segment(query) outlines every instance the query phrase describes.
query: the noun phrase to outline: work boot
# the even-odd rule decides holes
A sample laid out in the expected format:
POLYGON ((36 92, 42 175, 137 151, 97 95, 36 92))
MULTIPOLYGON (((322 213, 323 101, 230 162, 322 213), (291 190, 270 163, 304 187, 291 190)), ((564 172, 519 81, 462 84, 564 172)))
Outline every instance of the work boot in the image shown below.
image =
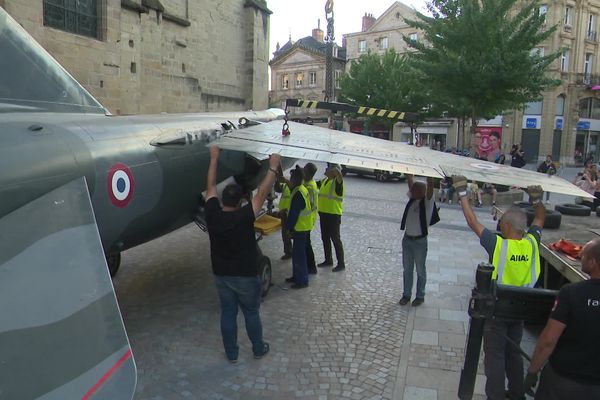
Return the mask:
POLYGON ((281 260, 288 260, 292 258, 292 255, 288 253, 284 254, 281 258, 281 260))
POLYGON ((285 281, 287 283, 295 283, 295 281, 294 277, 288 277, 290 278, 286 278, 285 281))
POLYGON ((319 267, 326 267, 333 266, 333 262, 331 261, 325 260, 325 261, 317 265, 319 267))
POLYGON ((398 304, 403 306, 409 303, 410 301, 410 297, 403 296, 400 300, 398 304))
POLYGON ((294 289, 300 289, 307 288, 308 286, 308 284, 301 284, 295 283, 291 285, 291 288, 294 289))
POLYGON ((424 302, 424 298, 415 298, 411 304, 416 307, 422 305, 424 302))
POLYGON ((343 265, 337 265, 336 267, 332 269, 333 272, 337 272, 345 270, 345 266, 343 265))

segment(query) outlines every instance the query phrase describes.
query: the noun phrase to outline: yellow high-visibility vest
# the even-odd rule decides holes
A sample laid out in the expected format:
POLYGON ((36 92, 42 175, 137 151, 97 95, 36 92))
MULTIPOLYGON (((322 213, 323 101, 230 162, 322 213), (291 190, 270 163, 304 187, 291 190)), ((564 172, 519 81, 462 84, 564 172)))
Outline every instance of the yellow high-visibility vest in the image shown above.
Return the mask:
POLYGON ((492 262, 495 268, 492 275, 492 279, 497 279, 497 283, 508 285, 523 287, 534 287, 540 274, 540 266, 539 247, 535 238, 532 234, 528 233, 523 239, 519 240, 505 239, 498 237, 497 239, 492 262))
POLYGON ((335 190, 335 179, 326 178, 326 179, 322 181, 319 196, 319 202, 318 211, 324 213, 338 215, 342 215, 343 211, 343 201, 344 189, 342 185, 342 196, 338 196, 335 190))
POLYGON ((279 203, 279 209, 280 211, 284 211, 289 210, 291 202, 291 193, 289 188, 287 184, 283 184, 283 188, 279 203))
POLYGON ((296 193, 300 193, 305 203, 305 207, 300 213, 297 221, 293 229, 298 232, 302 232, 311 231, 314 225, 310 205, 309 194, 307 188, 302 185, 300 185, 293 189, 291 196, 292 200, 296 194, 296 193))
POLYGON ((313 227, 316 222, 318 215, 318 206, 319 190, 317 185, 315 181, 311 180, 303 185, 307 188, 309 196, 311 215, 313 219, 313 227))

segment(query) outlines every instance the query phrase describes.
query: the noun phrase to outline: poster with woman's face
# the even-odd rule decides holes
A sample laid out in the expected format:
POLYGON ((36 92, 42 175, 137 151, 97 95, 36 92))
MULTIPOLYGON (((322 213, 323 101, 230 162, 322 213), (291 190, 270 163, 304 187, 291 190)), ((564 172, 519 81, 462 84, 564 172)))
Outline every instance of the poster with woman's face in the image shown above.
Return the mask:
POLYGON ((501 146, 502 128, 498 127, 478 127, 476 130, 473 144, 480 158, 484 158, 492 162, 496 160, 501 153, 501 146))

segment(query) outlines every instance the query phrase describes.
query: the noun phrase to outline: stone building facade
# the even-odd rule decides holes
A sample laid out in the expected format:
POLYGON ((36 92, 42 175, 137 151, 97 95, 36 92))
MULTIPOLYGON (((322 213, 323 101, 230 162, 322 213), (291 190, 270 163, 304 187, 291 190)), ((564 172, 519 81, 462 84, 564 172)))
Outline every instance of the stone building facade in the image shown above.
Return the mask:
POLYGON ((593 157, 597 162, 600 157, 600 90, 600 72, 598 22, 600 11, 600 1, 596 0, 576 1, 561 0, 540 3, 540 12, 546 14, 546 27, 557 25, 555 33, 536 50, 547 54, 558 51, 562 54, 550 67, 550 76, 562 80, 559 86, 543 94, 543 100, 525 105, 524 109, 503 115, 503 136, 509 138, 512 143, 522 142, 528 161, 541 161, 547 154, 567 165, 580 164, 589 156, 593 157))
POLYGON ((420 40, 422 35, 418 30, 407 25, 404 19, 415 19, 415 13, 414 9, 400 2, 394 2, 382 15, 376 18, 371 14, 365 14, 362 20, 362 28, 360 32, 350 33, 344 35, 344 42, 347 49, 347 70, 349 70, 352 61, 357 60, 361 55, 370 51, 377 54, 382 54, 389 49, 394 49, 399 53, 403 53, 408 50, 408 46, 402 36, 406 36, 414 40, 420 40))
POLYGON ((263 0, 80 0, 76 1, 42 0, 0 0, 0 5, 14 18, 87 89, 114 114, 132 114, 170 112, 192 112, 264 109, 268 107, 269 18, 271 13, 263 0))
MULTIPOLYGON (((272 107, 285 108, 285 99, 324 100, 326 75, 326 45, 323 41, 324 33, 319 27, 313 30, 312 36, 307 36, 293 43, 291 39, 281 47, 277 48, 270 62, 271 70, 271 80, 270 103, 272 107)), ((328 111, 314 109, 290 108, 290 117, 295 120, 302 121, 310 121, 318 123, 327 123, 328 111)), ((339 79, 344 71, 346 55, 346 49, 334 44, 333 75, 335 80, 334 84, 334 102, 337 98, 335 92, 339 87, 339 79)))

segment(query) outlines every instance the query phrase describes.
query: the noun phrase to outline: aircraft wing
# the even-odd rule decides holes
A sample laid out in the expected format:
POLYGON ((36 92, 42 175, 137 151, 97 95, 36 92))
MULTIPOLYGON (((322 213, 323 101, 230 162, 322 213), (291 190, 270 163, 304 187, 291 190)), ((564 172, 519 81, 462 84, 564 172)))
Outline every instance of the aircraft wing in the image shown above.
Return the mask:
POLYGON ((79 178, 31 202, 0 219, 0 338, 0 399, 132 399, 136 383, 136 369, 108 271, 94 216, 85 178, 79 178))
POLYGON ((225 149, 234 150, 266 155, 276 153, 283 157, 324 162, 432 177, 462 175, 471 180, 511 186, 526 187, 530 185, 541 185, 545 191, 585 197, 593 197, 586 192, 560 177, 543 174, 531 171, 474 159, 421 147, 323 128, 315 126, 289 122, 291 135, 282 137, 282 121, 274 121, 235 131, 223 136, 214 143, 225 149))

